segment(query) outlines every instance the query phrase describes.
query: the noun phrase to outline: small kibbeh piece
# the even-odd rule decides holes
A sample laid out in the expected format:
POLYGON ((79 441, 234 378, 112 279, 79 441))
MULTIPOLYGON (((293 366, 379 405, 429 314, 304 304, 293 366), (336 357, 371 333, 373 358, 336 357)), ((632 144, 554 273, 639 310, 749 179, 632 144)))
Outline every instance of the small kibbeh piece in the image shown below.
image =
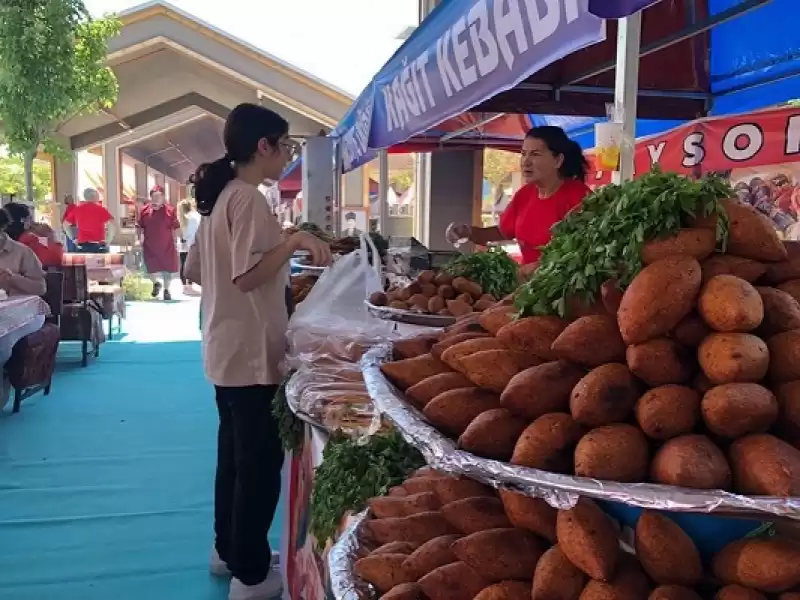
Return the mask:
POLYGON ((735 439, 751 433, 764 433, 776 422, 779 412, 779 405, 771 390, 754 383, 733 383, 714 387, 702 397, 701 409, 704 421, 711 432, 721 437, 735 439))
POLYGON ((552 344, 567 326, 567 322, 555 316, 537 316, 523 318, 512 321, 497 331, 496 336, 501 343, 510 349, 531 353, 545 360, 556 360, 556 355, 551 349, 552 344))
POLYGON ((648 390, 638 401, 634 412, 639 425, 648 437, 657 440, 666 440, 681 435, 689 433, 693 431, 700 417, 700 408, 701 398, 699 393, 691 388, 678 385, 665 385, 648 390))
POLYGON ((649 462, 649 447, 646 437, 638 428, 627 424, 613 424, 594 429, 581 438, 575 449, 575 475, 603 480, 627 483, 644 482, 647 477, 649 462))
POLYGON ((519 465, 559 473, 569 473, 573 472, 574 456, 574 449, 584 432, 583 428, 573 420, 569 414, 563 413, 548 413, 540 417, 525 429, 516 444, 511 460, 511 464, 519 465))
POLYGON ((753 434, 741 438, 732 443, 728 452, 736 491, 749 495, 761 495, 781 497, 791 497, 800 496, 800 450, 771 435, 765 434, 753 434))
POLYGON ((573 363, 589 368, 598 367, 607 363, 620 362, 625 358, 625 347, 615 318, 610 315, 591 315, 578 319, 567 326, 552 344, 552 352, 558 359, 567 360, 573 363))
POLYGON ((645 571, 657 584, 672 584, 693 587, 699 583, 703 575, 703 565, 697 548, 692 540, 679 525, 666 516, 655 511, 646 510, 641 513, 635 528, 635 541, 636 555, 645 571))
MULTIPOLYGON (((761 339, 753 335, 744 333, 713 333, 702 342, 697 351, 698 361, 707 378, 716 385, 728 383, 745 382, 757 383, 762 380, 773 366, 770 361, 771 351, 761 339)), ((788 332, 772 337, 770 343, 781 336, 793 333, 788 332)))
POLYGON ((701 291, 698 301, 698 312, 703 319, 712 329, 722 332, 738 332, 742 333, 754 330, 761 324, 764 316, 764 306, 760 295, 753 285, 740 278, 730 275, 718 275, 707 282, 701 291))
POLYGON ((572 509, 559 511, 557 518, 557 537, 560 549, 571 563, 591 578, 607 582, 613 577, 618 565, 621 553, 616 530, 610 519, 592 500, 582 497, 572 509))
POLYGON ((653 482, 669 485, 697 489, 716 489, 729 490, 731 486, 731 469, 722 451, 706 436, 693 434, 676 437, 669 440, 656 452, 651 465, 651 478, 653 482))
POLYGON ((680 323, 692 310, 701 286, 702 273, 699 263, 693 258, 685 256, 674 256, 657 261, 645 267, 633 280, 624 293, 617 316, 621 334, 626 344, 634 344, 665 335, 680 323))
POLYGON ((624 364, 610 363, 595 368, 582 378, 573 388, 570 395, 570 412, 577 422, 588 427, 596 427, 613 423, 624 421, 630 413, 641 393, 641 384, 624 364))
POLYGON ((555 361, 525 369, 512 378, 501 396, 501 406, 521 417, 534 420, 545 414, 555 412, 565 412, 569 410, 570 396, 572 390, 585 375, 585 371, 578 367, 565 361, 555 361))

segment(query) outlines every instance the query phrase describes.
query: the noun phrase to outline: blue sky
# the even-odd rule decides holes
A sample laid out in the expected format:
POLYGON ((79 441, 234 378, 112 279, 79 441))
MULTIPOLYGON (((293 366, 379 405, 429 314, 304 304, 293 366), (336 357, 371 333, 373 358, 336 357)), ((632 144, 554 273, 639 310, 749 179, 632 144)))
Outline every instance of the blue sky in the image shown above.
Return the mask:
MULTIPOLYGON (((359 93, 401 44, 394 38, 408 26, 416 24, 418 0, 171 0, 171 4, 221 29, 354 95, 359 93)), ((142 4, 137 0, 83 0, 94 15, 121 11, 142 4)))

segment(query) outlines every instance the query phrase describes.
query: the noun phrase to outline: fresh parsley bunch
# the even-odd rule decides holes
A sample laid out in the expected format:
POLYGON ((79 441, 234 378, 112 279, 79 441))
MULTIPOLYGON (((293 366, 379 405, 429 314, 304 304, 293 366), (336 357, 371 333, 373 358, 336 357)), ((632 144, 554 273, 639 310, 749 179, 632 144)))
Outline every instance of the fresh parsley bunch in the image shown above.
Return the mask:
POLYGON ((674 234, 688 218, 717 214, 717 239, 719 247, 724 250, 728 232, 728 219, 718 200, 732 197, 733 192, 726 181, 716 176, 693 180, 674 173, 665 173, 655 168, 640 178, 618 185, 608 185, 590 194, 579 208, 553 227, 553 238, 543 249, 539 267, 531 278, 516 294, 516 304, 523 316, 553 314, 566 317, 567 301, 572 296, 592 303, 605 280, 615 279, 624 290, 642 268, 640 252, 645 241, 674 234))
POLYGON ((454 277, 463 277, 481 285, 483 292, 500 299, 513 292, 519 286, 518 271, 518 265, 504 249, 497 247, 491 247, 485 251, 462 255, 456 258, 443 268, 454 277))
POLYGON ((272 413, 277 422, 279 436, 284 450, 289 451, 297 451, 302 448, 304 439, 304 423, 294 414, 289 406, 286 396, 286 387, 294 372, 294 371, 284 378, 277 390, 272 402, 272 413))
POLYGON ((391 487, 401 484, 411 472, 425 465, 422 455, 405 441, 399 433, 394 431, 374 435, 363 441, 348 437, 340 433, 334 434, 325 446, 322 463, 315 472, 311 501, 310 531, 320 544, 334 538, 344 516, 348 513, 362 510, 370 498, 385 495, 391 487))

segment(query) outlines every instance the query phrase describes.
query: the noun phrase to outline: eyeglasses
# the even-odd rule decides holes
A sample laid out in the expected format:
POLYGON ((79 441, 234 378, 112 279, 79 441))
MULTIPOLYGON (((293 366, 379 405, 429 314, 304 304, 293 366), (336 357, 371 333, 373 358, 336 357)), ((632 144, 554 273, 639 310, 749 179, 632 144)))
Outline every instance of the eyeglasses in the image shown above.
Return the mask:
POLYGON ((298 142, 294 140, 284 140, 278 143, 287 151, 291 162, 295 160, 300 156, 302 149, 302 145, 298 142))

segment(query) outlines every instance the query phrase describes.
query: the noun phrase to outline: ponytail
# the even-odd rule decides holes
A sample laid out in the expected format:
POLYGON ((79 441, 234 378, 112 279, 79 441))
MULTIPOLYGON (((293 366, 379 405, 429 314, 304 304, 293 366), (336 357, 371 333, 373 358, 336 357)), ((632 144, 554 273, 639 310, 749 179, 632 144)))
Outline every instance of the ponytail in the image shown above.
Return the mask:
POLYGON ((589 164, 583 153, 583 149, 575 140, 570 140, 566 145, 562 164, 559 170, 563 179, 574 179, 585 183, 589 169, 589 164))
POLYGON ((190 179, 190 183, 193 185, 198 212, 204 216, 209 216, 213 210, 219 196, 227 185, 235 178, 236 172, 231 159, 226 156, 213 162, 200 165, 190 179))

